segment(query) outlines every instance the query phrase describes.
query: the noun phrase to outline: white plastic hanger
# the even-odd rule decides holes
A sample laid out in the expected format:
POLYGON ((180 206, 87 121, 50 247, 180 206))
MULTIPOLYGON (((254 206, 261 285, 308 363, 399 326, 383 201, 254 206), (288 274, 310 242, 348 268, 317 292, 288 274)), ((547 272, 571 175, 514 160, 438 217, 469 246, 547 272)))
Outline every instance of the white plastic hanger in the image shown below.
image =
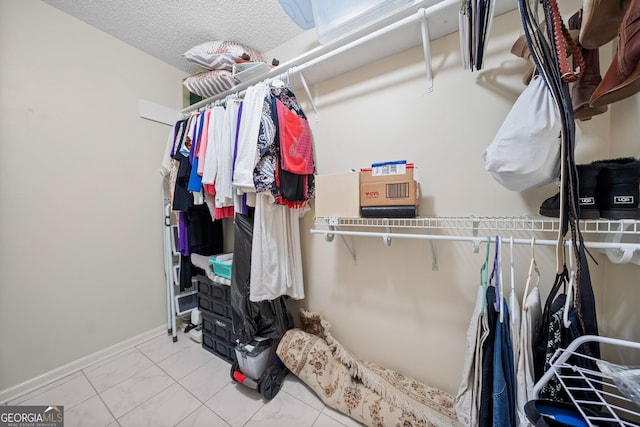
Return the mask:
POLYGON ((568 288, 566 294, 564 309, 563 314, 563 319, 564 327, 567 328, 572 324, 568 317, 569 311, 573 301, 573 293, 575 278, 575 272, 573 266, 573 253, 572 242, 569 246, 569 265, 570 275, 569 279, 568 288))
POLYGON ((533 237, 531 241, 531 259, 525 288, 523 296, 522 304, 522 308, 526 310, 526 299, 528 295, 533 272, 534 270, 537 275, 535 287, 538 288, 540 281, 540 271, 535 258, 535 237, 533 237))
POLYGON ((500 242, 498 250, 498 264, 499 284, 498 288, 499 306, 500 315, 499 318, 500 323, 504 323, 504 284, 502 272, 502 252, 501 237, 497 235, 497 241, 500 242))
POLYGON ((512 293, 515 289, 515 280, 514 275, 515 277, 514 270, 514 256, 513 252, 514 242, 513 236, 511 236, 510 239, 510 273, 511 287, 512 293))
POLYGON ((495 300, 493 304, 495 312, 500 312, 502 305, 500 300, 502 284, 501 282, 500 265, 500 256, 501 254, 500 249, 500 245, 501 241, 500 236, 496 236, 495 240, 496 244, 495 253, 493 261, 493 267, 491 275, 489 281, 494 283, 495 295, 495 300))
POLYGON ((509 295, 509 299, 508 304, 509 308, 510 320, 512 322, 517 321, 514 315, 515 311, 518 310, 516 297, 515 292, 515 283, 514 260, 514 255, 513 251, 514 243, 514 239, 512 235, 510 238, 510 271, 511 291, 509 295))
POLYGON ((483 288, 482 300, 481 311, 480 315, 484 317, 486 302, 486 297, 487 289, 489 278, 489 274, 488 270, 489 266, 489 259, 491 238, 487 235, 486 242, 486 248, 485 259, 480 271, 480 275, 481 285, 483 288))
POLYGON ((278 77, 276 77, 269 82, 270 86, 274 88, 284 88, 285 86, 285 84, 283 80, 278 77))

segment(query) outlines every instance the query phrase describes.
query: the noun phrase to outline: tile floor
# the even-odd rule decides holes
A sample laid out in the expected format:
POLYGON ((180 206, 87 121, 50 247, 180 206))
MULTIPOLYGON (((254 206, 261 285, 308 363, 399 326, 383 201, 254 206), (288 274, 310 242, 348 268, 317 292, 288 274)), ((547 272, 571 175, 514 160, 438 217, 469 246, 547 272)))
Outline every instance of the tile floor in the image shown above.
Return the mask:
POLYGON ((64 405, 66 427, 82 426, 137 427, 144 426, 209 427, 230 426, 327 427, 362 426, 354 420, 326 406, 308 387, 292 374, 287 376, 278 395, 268 402, 257 392, 230 380, 230 364, 205 350, 198 344, 181 335, 175 344, 168 335, 162 335, 83 369, 3 404, 28 405, 64 405))

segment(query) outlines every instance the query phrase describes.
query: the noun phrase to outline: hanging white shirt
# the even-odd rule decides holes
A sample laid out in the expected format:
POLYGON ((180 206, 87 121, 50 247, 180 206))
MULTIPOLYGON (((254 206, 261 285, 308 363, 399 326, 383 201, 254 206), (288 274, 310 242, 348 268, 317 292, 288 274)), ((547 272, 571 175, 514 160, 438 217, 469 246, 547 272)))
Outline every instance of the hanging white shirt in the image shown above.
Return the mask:
POLYGON ((218 173, 218 178, 215 185, 216 193, 216 206, 221 207, 233 205, 233 190, 232 185, 233 163, 233 153, 236 135, 239 104, 239 100, 235 99, 230 99, 227 103, 223 119, 223 126, 219 150, 218 173))
POLYGON ((211 109, 207 138, 208 138, 203 171, 202 180, 202 184, 214 184, 218 174, 218 164, 220 153, 219 149, 221 137, 223 129, 224 115, 224 108, 220 106, 217 106, 211 109))
POLYGON ((274 299, 280 296, 287 295, 294 299, 304 299, 304 293, 300 239, 299 219, 309 208, 292 209, 282 205, 274 204, 272 195, 265 193, 257 193, 256 198, 251 260, 250 301, 254 302, 274 299))
POLYGON ((521 322, 518 359, 516 367, 516 384, 517 404, 516 408, 520 427, 526 427, 530 425, 524 411, 524 405, 534 398, 533 393, 535 382, 533 359, 533 343, 537 341, 542 321, 542 311, 539 290, 536 286, 526 297, 524 306, 522 308, 522 318, 521 322))
POLYGON ((259 83, 248 88, 245 95, 243 103, 238 134, 237 154, 236 156, 233 175, 233 186, 241 192, 255 192, 255 188, 253 178, 253 173, 257 158, 257 144, 264 101, 268 88, 266 84, 259 83))

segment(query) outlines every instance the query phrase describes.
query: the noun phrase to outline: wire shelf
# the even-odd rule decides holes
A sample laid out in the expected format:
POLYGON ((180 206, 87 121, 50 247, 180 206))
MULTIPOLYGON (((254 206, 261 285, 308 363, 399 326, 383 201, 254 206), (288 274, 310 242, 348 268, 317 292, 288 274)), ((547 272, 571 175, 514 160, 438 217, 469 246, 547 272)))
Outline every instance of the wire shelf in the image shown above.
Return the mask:
MULTIPOLYGON (((317 217, 315 221, 315 227, 329 226, 334 227, 387 227, 409 229, 455 230, 488 231, 514 231, 537 232, 548 232, 557 233, 560 229, 561 225, 558 219, 539 216, 499 217, 451 216, 453 217, 422 217, 406 219, 394 218, 347 218, 317 217)), ((640 221, 634 220, 614 220, 598 219, 596 220, 583 220, 579 222, 582 233, 615 234, 622 232, 626 234, 640 234, 640 221)))

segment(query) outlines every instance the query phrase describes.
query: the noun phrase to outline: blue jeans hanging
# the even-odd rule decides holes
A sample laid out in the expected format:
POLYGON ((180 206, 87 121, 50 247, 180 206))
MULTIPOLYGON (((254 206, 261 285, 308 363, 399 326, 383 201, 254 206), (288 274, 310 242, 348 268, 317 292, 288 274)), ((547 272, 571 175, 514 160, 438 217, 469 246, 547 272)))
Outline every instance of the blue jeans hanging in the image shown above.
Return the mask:
POLYGON ((502 308, 503 321, 497 320, 496 325, 496 332, 494 344, 493 365, 493 392, 492 396, 493 404, 493 427, 499 427, 516 426, 516 413, 515 378, 513 348, 509 328, 509 314, 506 300, 502 308))

